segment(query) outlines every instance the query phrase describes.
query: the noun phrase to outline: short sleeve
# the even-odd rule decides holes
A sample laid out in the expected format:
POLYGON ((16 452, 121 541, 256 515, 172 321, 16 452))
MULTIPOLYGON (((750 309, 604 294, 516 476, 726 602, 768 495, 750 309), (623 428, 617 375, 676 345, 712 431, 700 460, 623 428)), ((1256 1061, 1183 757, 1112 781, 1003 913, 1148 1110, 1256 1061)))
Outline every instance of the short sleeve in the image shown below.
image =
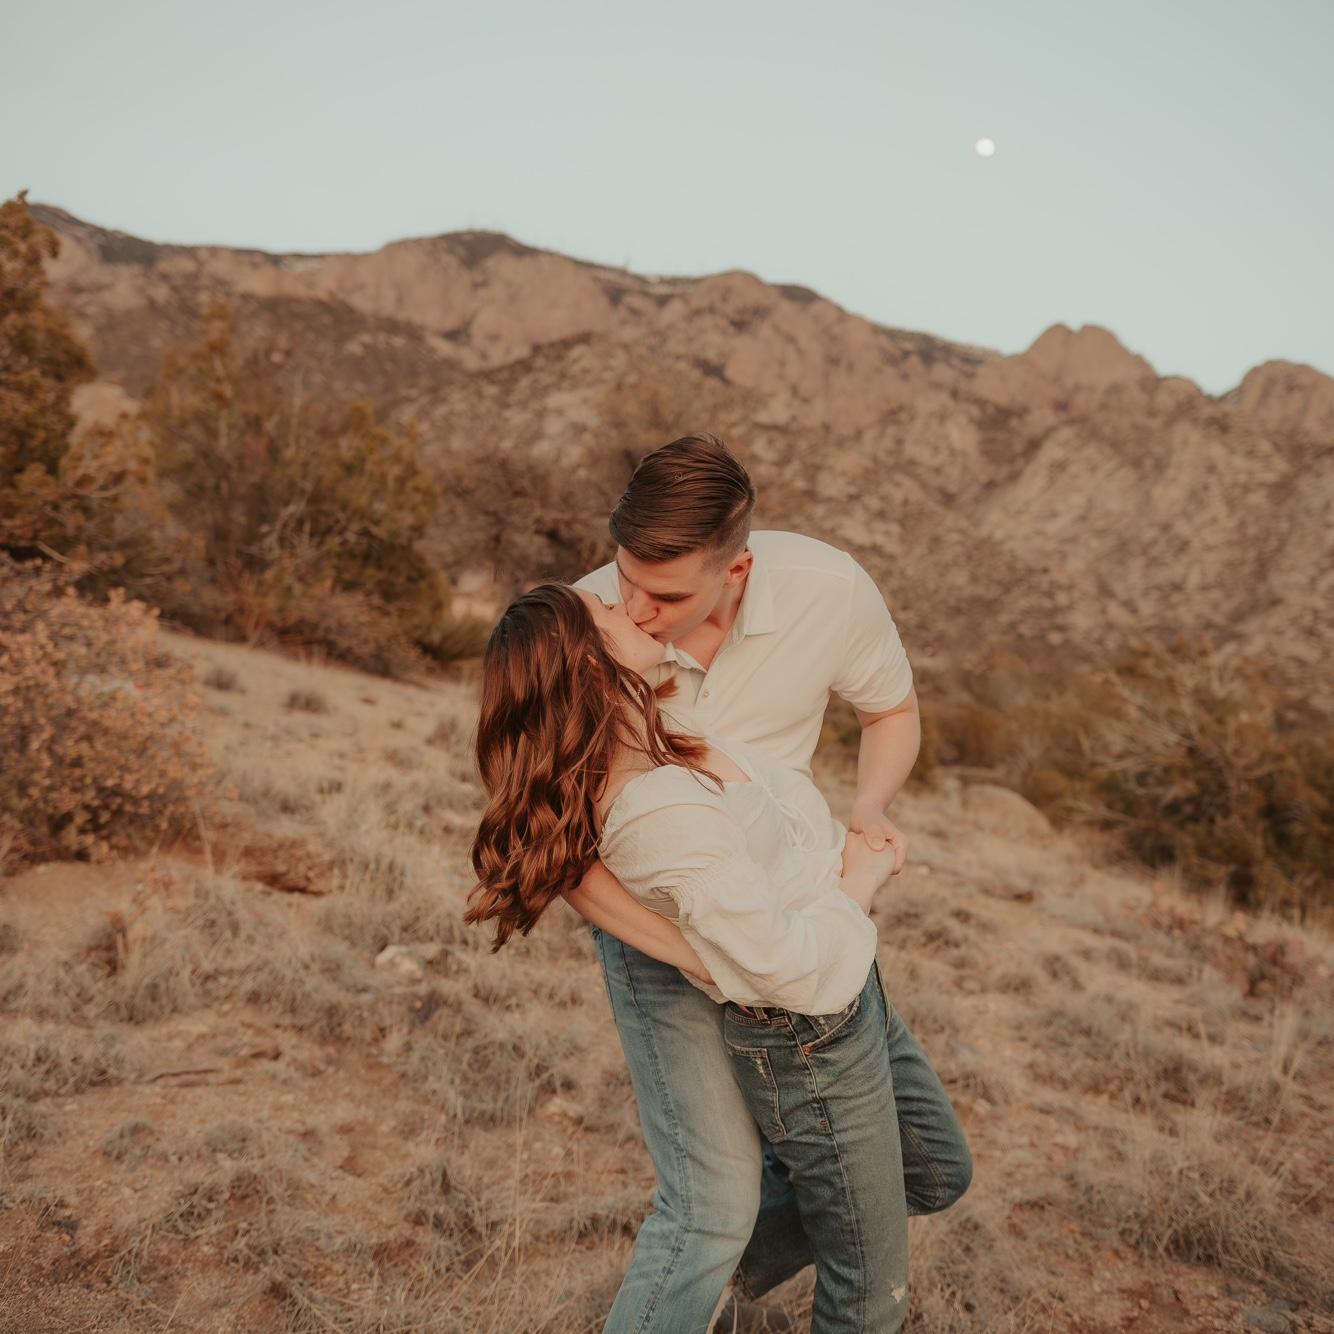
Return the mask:
POLYGON ((897 706, 906 698, 913 683, 912 671, 893 618, 876 584, 856 561, 851 561, 853 571, 841 661, 831 689, 854 708, 869 713, 881 712, 897 706))
POLYGON ((631 893, 652 905, 666 896, 676 903, 678 926, 711 972, 719 993, 738 1003, 772 1005, 808 1014, 834 1013, 859 994, 874 958, 877 930, 857 905, 836 886, 797 908, 782 907, 764 869, 749 854, 742 829, 720 797, 701 789, 699 797, 638 811, 612 829, 602 846, 602 861, 631 893))

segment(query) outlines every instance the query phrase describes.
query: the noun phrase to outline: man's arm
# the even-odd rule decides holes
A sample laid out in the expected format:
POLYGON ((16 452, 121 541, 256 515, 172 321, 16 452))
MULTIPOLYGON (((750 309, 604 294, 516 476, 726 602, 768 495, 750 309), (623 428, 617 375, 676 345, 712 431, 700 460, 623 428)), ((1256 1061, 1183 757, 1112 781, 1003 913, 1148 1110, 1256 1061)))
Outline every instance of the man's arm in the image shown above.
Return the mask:
POLYGON ((625 943, 657 960, 674 966, 711 985, 713 979, 695 951, 672 921, 646 907, 629 893, 600 861, 594 863, 579 886, 565 894, 566 901, 586 920, 625 943))
POLYGON ((859 749, 857 790, 850 820, 850 829, 863 834, 869 847, 878 851, 890 843, 895 849, 894 875, 901 871, 906 854, 906 840, 886 816, 886 810, 905 782, 916 760, 921 740, 920 716, 914 686, 900 704, 889 710, 878 713, 855 712, 862 727, 859 749))
POLYGON ((831 687, 854 708, 862 727, 859 751, 857 792, 849 824, 852 830, 864 834, 868 847, 879 852, 889 842, 895 849, 895 874, 902 868, 905 853, 902 837, 884 812, 904 784, 920 748, 920 720, 911 669, 896 626, 878 586, 854 559, 846 626, 842 639, 843 659, 831 687))

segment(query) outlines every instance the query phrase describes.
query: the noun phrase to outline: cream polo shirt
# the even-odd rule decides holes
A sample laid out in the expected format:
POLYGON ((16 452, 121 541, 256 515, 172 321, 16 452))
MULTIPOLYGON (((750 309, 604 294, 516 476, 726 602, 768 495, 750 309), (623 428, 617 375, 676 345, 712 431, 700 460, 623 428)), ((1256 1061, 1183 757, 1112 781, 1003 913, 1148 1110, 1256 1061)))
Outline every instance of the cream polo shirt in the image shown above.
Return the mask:
MULTIPOLYGON (((892 617, 874 581, 848 553, 807 536, 779 531, 752 532, 748 547, 755 557, 735 621, 707 670, 683 651, 667 645, 667 661, 674 663, 678 693, 663 705, 681 727, 699 735, 716 735, 753 745, 785 765, 808 774, 831 692, 863 712, 882 712, 902 703, 912 685, 912 671, 892 617)), ((613 603, 622 600, 614 561, 583 577, 576 585, 613 603)))

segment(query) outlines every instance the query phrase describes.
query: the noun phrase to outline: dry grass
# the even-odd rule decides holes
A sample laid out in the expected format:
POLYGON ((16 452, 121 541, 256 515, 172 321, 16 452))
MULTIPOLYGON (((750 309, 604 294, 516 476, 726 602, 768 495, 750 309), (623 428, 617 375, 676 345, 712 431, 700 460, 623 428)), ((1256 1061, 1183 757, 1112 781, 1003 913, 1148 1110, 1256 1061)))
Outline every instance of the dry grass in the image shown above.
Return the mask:
POLYGON ((232 668, 215 663, 209 665, 202 675, 202 683, 209 688, 222 692, 244 692, 244 688, 240 683, 239 674, 232 668))
MULTIPOLYGON (((10 1020, 0 1047, 0 1137, 10 1178, 0 1233, 22 1238, 23 1266, 0 1269, 13 1309, 35 1311, 78 1281, 101 1284, 100 1309, 131 1328, 592 1334, 608 1310, 652 1185, 628 1080, 587 936, 564 908, 498 957, 461 923, 467 847, 481 803, 470 760, 471 698, 465 686, 377 682, 374 709, 353 673, 268 659, 258 671, 239 647, 209 645, 209 656, 246 677, 245 717, 214 715, 212 745, 227 796, 205 823, 203 857, 145 860, 118 897, 21 914, 0 937, 0 1003, 10 1020), (419 975, 401 976, 373 962, 386 945, 427 946, 419 975), (286 700, 302 689, 321 694, 331 722, 299 723, 286 700), (269 863, 312 852, 297 894, 269 863), (51 1250, 76 1230, 77 1257, 51 1250), (412 766, 385 759, 391 747, 413 754, 412 766)), ((1192 1299, 1192 1329, 1235 1328, 1235 1312, 1215 1308, 1222 1277, 1280 1286, 1315 1309, 1329 1245, 1313 1230, 1329 1217, 1311 1191, 1326 1139, 1334 1040, 1316 940, 1307 977, 1248 995, 1251 948, 1234 935, 1229 908, 1183 924, 1139 880, 1090 864, 1065 837, 1038 847, 969 832, 946 783, 934 794, 904 801, 914 860, 877 906, 891 1000, 930 1054, 968 1129, 977 1170, 971 1193, 946 1215, 913 1221, 912 1330, 968 1334, 1077 1328, 1092 1312, 1085 1274, 1092 1253, 1111 1286, 1098 1310, 1152 1274, 1192 1299)), ((810 1306, 809 1274, 773 1296, 800 1319, 810 1306)), ((825 775, 835 803, 844 778, 825 775)))
POLYGON ((285 701, 285 707, 290 710, 315 714, 323 714, 329 711, 328 701, 322 693, 316 690, 294 690, 289 693, 285 701))
POLYGON ((158 1143, 158 1134, 149 1122, 136 1118, 122 1122, 116 1129, 105 1136, 100 1147, 103 1154, 114 1161, 131 1165, 142 1163, 146 1158, 163 1153, 158 1143))
POLYGON ((1316 1301, 1329 1301, 1328 1278, 1311 1264, 1327 1243, 1308 1212, 1320 1184, 1301 1178, 1285 1155, 1262 1137, 1239 1137, 1235 1127, 1211 1108, 1176 1116, 1169 1132, 1158 1131, 1141 1121, 1128 1122, 1116 1139, 1112 1158, 1119 1171, 1079 1163, 1069 1172, 1076 1202, 1093 1225, 1103 1227, 1149 1258, 1169 1257, 1262 1281, 1271 1279, 1286 1283, 1316 1301))

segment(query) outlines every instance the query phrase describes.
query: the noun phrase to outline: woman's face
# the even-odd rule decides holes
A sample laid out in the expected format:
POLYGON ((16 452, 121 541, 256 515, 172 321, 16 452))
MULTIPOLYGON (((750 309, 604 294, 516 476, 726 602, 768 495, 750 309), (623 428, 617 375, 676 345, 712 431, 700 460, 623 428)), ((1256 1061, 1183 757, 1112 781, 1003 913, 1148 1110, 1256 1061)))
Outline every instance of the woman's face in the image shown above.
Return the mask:
POLYGON ((602 634, 610 654, 620 665, 646 677, 664 659, 666 647, 636 625, 629 616, 623 603, 607 604, 595 595, 584 590, 576 590, 589 608, 595 624, 602 634))

